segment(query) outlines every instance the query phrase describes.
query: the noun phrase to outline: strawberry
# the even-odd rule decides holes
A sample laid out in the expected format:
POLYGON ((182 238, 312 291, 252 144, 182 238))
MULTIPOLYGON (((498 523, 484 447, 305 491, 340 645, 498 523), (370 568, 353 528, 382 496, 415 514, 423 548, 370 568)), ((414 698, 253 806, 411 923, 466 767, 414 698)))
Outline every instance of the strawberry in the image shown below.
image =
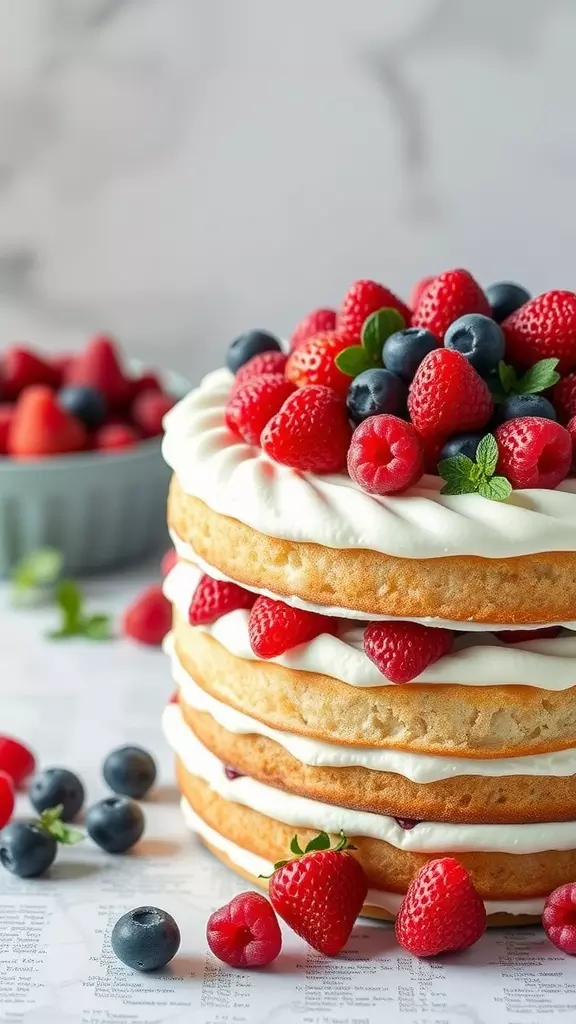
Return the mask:
POLYGON ((571 437, 572 449, 572 457, 571 470, 572 476, 576 471, 576 416, 574 416, 568 423, 566 428, 571 437))
POLYGON ((60 377, 57 369, 32 351, 16 346, 7 350, 3 358, 2 378, 3 382, 3 396, 8 399, 16 399, 25 388, 34 385, 45 385, 53 389, 58 386, 60 377))
POLYGON ((397 939, 400 945, 415 956, 424 957, 467 949, 481 937, 486 928, 486 911, 482 900, 475 888, 466 869, 453 857, 441 857, 429 861, 422 867, 409 887, 398 912, 395 926, 397 939))
POLYGON ((256 600, 251 609, 248 627, 250 644, 253 651, 259 658, 267 659, 275 657, 300 644, 308 642, 323 633, 333 633, 336 627, 336 621, 332 618, 309 611, 291 607, 282 601, 260 596, 256 600))
POLYGON ((140 392, 134 400, 131 406, 131 415, 134 422, 140 430, 143 437, 154 437, 162 434, 162 422, 164 417, 175 404, 174 398, 156 389, 149 388, 140 392))
POLYGON ((269 895, 273 907, 294 932, 315 949, 327 956, 334 956, 343 949, 366 899, 368 890, 368 882, 361 864, 346 851, 355 849, 343 834, 335 847, 330 849, 330 837, 325 833, 321 833, 302 851, 295 836, 290 847, 297 858, 278 863, 269 883, 269 895))
POLYGON ((324 331, 306 339, 289 357, 285 369, 285 377, 297 387, 314 384, 320 384, 331 388, 345 399, 351 382, 350 376, 342 372, 334 363, 337 355, 352 344, 351 338, 339 331, 324 331))
POLYGON ((282 352, 272 350, 255 355, 244 364, 243 364, 237 372, 234 378, 230 393, 230 398, 250 379, 266 374, 277 374, 284 375, 284 372, 287 360, 287 356, 282 352))
POLYGON ((320 308, 313 311, 303 318, 297 326, 291 336, 290 341, 290 351, 294 351, 305 341, 309 338, 321 332, 330 331, 335 330, 337 316, 334 310, 327 308, 320 308))
POLYGON ((9 822, 13 812, 15 803, 14 790, 14 786, 12 778, 5 771, 0 771, 0 830, 9 822))
POLYGON ((405 490, 419 480, 423 473, 423 451, 420 439, 413 426, 396 416, 383 414, 366 418, 354 431, 348 455, 348 470, 350 477, 369 493, 388 494, 405 490))
POLYGON ((344 401, 331 389, 318 384, 299 388, 286 400, 280 410, 268 423, 261 435, 260 443, 265 452, 276 461, 300 470, 306 470, 318 473, 334 473, 346 467, 347 453, 352 433, 344 401))
POLYGON ((10 737, 0 735, 0 772, 6 773, 12 780, 15 787, 21 785, 24 780, 35 771, 35 758, 30 749, 20 742, 10 737))
POLYGON ((234 897, 229 903, 215 911, 210 917, 207 923, 206 934, 208 944, 212 952, 218 959, 231 966, 244 968, 261 967, 267 965, 277 958, 282 948, 282 935, 274 910, 266 898, 261 894, 254 892, 245 892, 234 897))
POLYGON ((171 627, 172 611, 170 603, 164 595, 159 585, 151 585, 140 594, 125 611, 122 621, 122 630, 124 635, 149 646, 159 646, 171 627))
POLYGON ((14 416, 15 405, 8 403, 0 403, 0 455, 8 455, 8 440, 10 425, 14 416))
POLYGON ((487 385, 465 357, 454 350, 439 348, 424 357, 409 388, 408 407, 410 417, 418 433, 424 438, 433 438, 443 441, 452 434, 483 428, 490 420, 494 407, 493 398, 487 385))
POLYGON ((434 279, 434 275, 423 278, 416 282, 410 293, 409 300, 409 306, 413 311, 417 306, 421 296, 434 279))
POLYGON ((364 633, 364 652, 390 682, 397 683, 406 683, 416 678, 430 665, 451 651, 453 644, 453 633, 448 629, 425 626, 417 623, 400 621, 370 623, 364 633))
POLYGON ((56 387, 58 388, 62 387, 65 381, 68 370, 72 363, 75 357, 72 353, 62 353, 51 356, 50 360, 50 364, 54 372, 55 379, 57 380, 56 387))
POLYGON ((433 278, 421 293, 417 304, 412 314, 412 325, 428 329, 438 338, 442 340, 448 328, 453 322, 464 314, 475 313, 491 316, 491 308, 482 289, 468 271, 461 269, 457 269, 444 272, 433 278))
POLYGON ((576 294, 568 291, 554 290, 535 297, 527 302, 505 319, 501 325, 506 339, 506 357, 508 362, 527 367, 544 358, 554 357, 558 359, 557 371, 563 375, 576 367, 576 294))
POLYGON ((359 343, 364 322, 373 313, 382 308, 395 308, 405 320, 406 327, 410 324, 411 312, 404 302, 388 289, 372 280, 362 279, 353 283, 348 290, 338 312, 337 323, 338 330, 351 336, 350 344, 359 343))
POLYGON ((98 450, 105 451, 115 451, 135 447, 140 441, 140 436, 134 428, 126 424, 119 422, 110 422, 100 427, 93 435, 93 447, 98 450))
POLYGON ((8 453, 16 458, 28 458, 61 454, 83 450, 86 445, 86 432, 84 426, 76 419, 60 408, 51 389, 43 385, 27 386, 16 405, 8 433, 8 453))
POLYGON ((101 335, 91 339, 80 354, 73 360, 66 373, 65 384, 70 385, 89 385, 99 390, 105 397, 110 408, 121 409, 128 404, 132 396, 131 381, 124 376, 116 344, 111 338, 101 335))
POLYGON ((495 436, 500 452, 496 472, 505 475, 514 488, 554 488, 568 476, 572 461, 572 438, 569 431, 556 422, 545 418, 528 416, 507 421, 497 428, 495 436))
POLYGON ((153 391, 162 392, 163 389, 157 374, 152 371, 146 371, 137 377, 129 379, 130 396, 132 401, 143 391, 153 391))
POLYGON ((557 384, 554 386, 551 398, 552 403, 557 413, 559 421, 563 424, 567 424, 576 414, 576 373, 572 373, 567 376, 559 380, 557 384))
POLYGON ((194 592, 189 610, 189 623, 195 626, 212 623, 226 614, 239 609, 250 609, 256 600, 255 595, 234 582, 216 580, 207 575, 203 574, 194 592))
POLYGON ((160 568, 161 574, 163 578, 167 576, 178 562, 178 556, 176 551, 173 547, 168 549, 162 558, 160 568))
POLYGON ((259 446, 261 433, 268 422, 280 409, 284 402, 294 390, 294 385, 279 374, 265 374, 261 376, 248 379, 230 398, 225 408, 225 421, 231 432, 249 444, 259 446))

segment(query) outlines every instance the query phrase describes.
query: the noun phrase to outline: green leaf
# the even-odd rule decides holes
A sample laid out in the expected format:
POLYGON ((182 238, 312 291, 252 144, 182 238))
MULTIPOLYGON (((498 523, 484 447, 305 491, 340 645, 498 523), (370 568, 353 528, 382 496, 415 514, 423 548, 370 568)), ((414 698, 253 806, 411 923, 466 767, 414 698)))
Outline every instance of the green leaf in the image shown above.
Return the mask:
POLYGON ((81 841, 85 838, 85 834, 80 830, 62 821, 61 816, 63 809, 63 805, 61 804, 52 808, 48 808, 42 812, 37 822, 40 828, 51 835, 59 843, 65 845, 74 845, 81 841))
POLYGON ((58 550, 48 547, 44 547, 31 552, 18 562, 11 575, 13 590, 13 598, 17 604, 31 603, 42 589, 49 589, 57 580, 62 570, 63 564, 63 556, 58 550))
POLYGON ((383 307, 366 318, 362 327, 361 335, 362 345, 374 366, 382 366, 382 347, 388 337, 405 327, 405 321, 401 314, 394 308, 383 307))
POLYGON ((439 475, 447 481, 470 481, 471 473, 475 463, 468 457, 464 455, 457 455, 447 459, 441 460, 438 465, 439 475))
POLYGON ((516 391, 517 394, 530 394, 539 392, 547 389, 557 383, 560 377, 555 368, 558 364, 558 359, 552 358, 541 360, 528 369, 521 379, 517 382, 516 391))
POLYGON ((112 635, 111 626, 111 616, 104 614, 95 614, 85 619, 83 627, 83 635, 89 639, 97 641, 110 639, 112 635))
POLYGON ((495 471, 498 460, 498 447, 495 438, 492 434, 487 434, 481 440, 478 445, 476 452, 476 464, 481 467, 483 473, 488 477, 492 476, 495 471))
POLYGON ((304 852, 299 845, 298 836, 294 835, 291 841, 290 846, 290 851, 297 856, 302 856, 304 852))
POLYGON ((336 366, 344 373, 350 377, 354 377, 366 370, 372 368, 374 364, 371 361, 365 349, 359 345, 355 345, 345 349, 336 356, 335 361, 336 366))
POLYGON ((63 620, 63 629, 70 629, 77 628, 81 619, 82 597, 81 593, 76 583, 72 580, 64 579, 58 585, 56 592, 56 602, 61 611, 63 620))
POLYGON ((464 480, 460 481, 454 480, 452 481, 447 481, 440 491, 441 494, 446 495, 458 495, 476 493, 479 485, 469 480, 464 480))
POLYGON ((518 382, 516 371, 513 366, 508 365, 504 361, 500 361, 498 365, 498 374, 504 395, 506 396, 510 393, 514 393, 518 382))
POLYGON ((478 492, 482 497, 497 501, 505 501, 512 493, 512 486, 505 476, 493 476, 491 479, 484 481, 479 485, 478 492))
POLYGON ((328 834, 324 832, 321 832, 308 843, 305 849, 305 853, 316 851, 329 849, 331 844, 330 838, 328 834))

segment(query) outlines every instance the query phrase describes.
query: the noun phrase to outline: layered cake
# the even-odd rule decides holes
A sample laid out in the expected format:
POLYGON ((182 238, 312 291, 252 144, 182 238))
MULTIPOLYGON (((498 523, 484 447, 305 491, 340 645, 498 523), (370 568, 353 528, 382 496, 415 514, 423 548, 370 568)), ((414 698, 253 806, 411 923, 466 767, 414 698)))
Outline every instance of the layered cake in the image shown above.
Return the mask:
POLYGON ((178 560, 164 583, 175 612, 168 648, 179 699, 165 709, 164 730, 173 749, 185 820, 215 854, 256 886, 287 853, 295 832, 304 843, 320 831, 349 837, 369 880, 365 914, 391 919, 416 872, 431 857, 450 853, 467 868, 493 924, 530 922, 539 916, 547 894, 576 875, 576 480, 570 479, 576 398, 576 295, 557 291, 532 299, 517 286, 501 285, 482 291, 471 276, 458 269, 427 281, 411 310, 375 282, 355 282, 337 314, 317 310, 296 330, 289 353, 268 333, 254 330, 236 340, 229 350, 227 367, 211 374, 165 418, 164 456, 174 471, 167 517, 178 560))

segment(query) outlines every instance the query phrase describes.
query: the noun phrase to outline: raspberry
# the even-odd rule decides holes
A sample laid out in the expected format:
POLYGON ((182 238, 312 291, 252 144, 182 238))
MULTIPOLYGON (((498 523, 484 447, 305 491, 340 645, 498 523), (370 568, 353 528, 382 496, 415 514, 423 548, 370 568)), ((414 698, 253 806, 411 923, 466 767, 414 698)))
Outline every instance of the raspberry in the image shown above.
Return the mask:
POLYGON ((13 812, 15 801, 14 797, 13 780, 6 772, 0 770, 0 830, 9 822, 13 812))
POLYGON ((127 636, 149 646, 159 646, 171 628, 172 611, 170 603, 164 595, 160 586, 152 585, 142 592, 124 613, 122 624, 123 633, 127 636))
POLYGON ((45 385, 53 389, 59 386, 60 375, 58 369, 31 351, 20 347, 12 347, 6 351, 2 363, 2 389, 4 397, 11 400, 16 399, 25 388, 35 385, 45 385))
POLYGON ((539 629, 527 630, 505 630, 496 632, 495 635, 501 641, 508 644, 514 644, 537 639, 550 638, 556 637, 560 632, 560 626, 552 626, 539 629))
POLYGON ((332 389, 319 385, 311 385, 296 390, 285 402, 280 410, 269 422, 262 433, 260 441, 262 447, 270 457, 276 461, 300 470, 306 470, 318 473, 333 473, 343 469, 346 465, 347 454, 352 432, 348 419, 345 403, 332 389))
POLYGON ((412 425, 395 416, 384 414, 367 418, 354 430, 348 455, 348 471, 352 479, 366 492, 378 494, 389 494, 407 489, 421 477, 423 472, 423 452, 419 437, 412 425))
POLYGON ((461 269, 457 269, 444 272, 433 278, 419 296, 418 302, 412 314, 412 325, 429 329, 437 338, 442 339, 448 328, 454 321, 465 314, 476 313, 491 317, 491 308, 482 289, 468 271, 461 269))
POLYGON ((35 769, 35 759, 33 753, 22 743, 10 737, 0 735, 0 771, 8 775, 12 780, 15 787, 19 786, 35 769))
POLYGON ((572 373, 558 381, 553 390, 551 398, 552 403, 557 413, 559 421, 563 424, 567 424, 569 420, 576 416, 576 373, 572 373))
POLYGON ((279 374, 284 375, 284 372, 287 360, 287 356, 282 352, 271 350, 254 356, 245 363, 237 372, 234 378, 230 393, 230 398, 251 378, 262 376, 264 374, 279 374))
POLYGON ((285 370, 285 377, 298 387, 306 385, 320 384, 331 388, 345 399, 351 380, 350 376, 339 370, 335 363, 336 356, 353 343, 352 339, 340 331, 326 331, 308 338, 289 356, 285 370))
POLYGON ((126 424, 119 422, 111 422, 100 427, 93 436, 93 440, 94 448, 104 451, 120 450, 135 447, 140 441, 140 436, 134 428, 126 424))
POLYGON ((420 870, 411 884, 401 905, 396 920, 396 936, 400 945, 415 956, 423 957, 463 950, 472 946, 482 935, 486 928, 486 912, 483 902, 475 888, 466 869, 453 857, 443 857, 428 861, 420 870))
POLYGON ((576 883, 567 883, 555 889, 547 898, 542 915, 542 923, 547 936, 553 945, 565 953, 576 956, 576 883))
POLYGON ((411 312, 409 308, 392 292, 383 286, 371 280, 363 279, 355 282, 349 288, 339 309, 337 320, 337 328, 351 336, 353 344, 359 342, 363 325, 366 319, 373 313, 382 308, 395 308, 404 319, 406 326, 410 323, 411 312))
POLYGON ((493 411, 494 403, 487 385, 464 356, 456 351, 440 348, 426 355, 420 365, 409 389, 408 406, 410 417, 417 431, 425 438, 432 437, 443 442, 452 434, 483 428, 489 421, 493 411))
POLYGON ((554 290, 535 297, 523 305, 503 321, 502 326, 506 340, 506 360, 520 366, 530 366, 541 359, 554 357, 559 360, 557 368, 559 373, 565 374, 576 367, 576 294, 568 291, 554 290))
POLYGON ((132 396, 132 382, 124 376, 116 344, 111 338, 104 336, 96 336, 88 342, 85 348, 71 363, 66 371, 65 384, 70 385, 86 385, 96 388, 104 395, 109 408, 122 409, 129 403, 132 396))
POLYGON ((214 912, 208 920, 206 931, 207 942, 212 952, 218 959, 231 966, 245 968, 265 966, 275 960, 281 951, 282 939, 280 928, 272 906, 263 895, 255 892, 246 892, 238 895, 229 903, 214 912))
POLYGON ((178 562, 178 555, 174 548, 170 548, 164 555, 161 561, 160 569, 162 577, 166 577, 178 562))
POLYGON ((228 401, 225 412, 225 421, 231 432, 249 444, 258 446, 263 429, 269 421, 280 409, 285 401, 294 390, 294 386, 282 376, 278 374, 266 374, 247 380, 239 389, 235 389, 234 395, 228 401))
POLYGON ((336 312, 328 308, 319 308, 308 314, 298 325, 292 334, 290 340, 290 351, 294 351, 297 348, 305 341, 312 336, 320 332, 331 331, 336 328, 336 312))
POLYGON ((451 651, 453 644, 453 634, 449 629, 428 627, 418 623, 389 621, 370 623, 364 633, 364 652, 390 682, 397 683, 406 683, 416 678, 429 666, 451 651))
POLYGON ((260 596, 256 600, 251 610, 248 625, 250 645, 253 651, 259 658, 267 659, 279 656, 297 645, 308 642, 323 633, 333 633, 336 626, 335 620, 320 614, 291 607, 282 601, 260 596))
POLYGON ((514 488, 554 488, 568 476, 572 460, 572 439, 568 430, 553 420, 536 417, 525 417, 507 421, 497 428, 495 435, 499 451, 497 473, 505 475, 514 488))
POLYGON ((141 432, 143 437, 151 438, 162 434, 162 426, 163 418, 175 404, 174 398, 155 389, 149 388, 140 392, 134 400, 131 406, 131 417, 141 432))
POLYGON ((409 300, 409 306, 413 311, 417 306, 421 296, 434 279, 434 275, 423 278, 416 282, 410 293, 409 300))
POLYGON ((207 575, 203 574, 194 592, 189 610, 189 623, 194 626, 212 623, 226 614, 239 609, 250 609, 256 600, 255 595, 233 582, 216 580, 207 575))
POLYGON ((0 455, 8 455, 8 439, 10 427, 14 413, 15 405, 8 403, 0 403, 0 455))
POLYGON ((71 416, 59 407, 54 393, 46 385, 28 386, 17 402, 8 432, 8 453, 16 458, 29 458, 64 454, 81 450, 86 446, 87 435, 84 427, 79 420, 71 416))

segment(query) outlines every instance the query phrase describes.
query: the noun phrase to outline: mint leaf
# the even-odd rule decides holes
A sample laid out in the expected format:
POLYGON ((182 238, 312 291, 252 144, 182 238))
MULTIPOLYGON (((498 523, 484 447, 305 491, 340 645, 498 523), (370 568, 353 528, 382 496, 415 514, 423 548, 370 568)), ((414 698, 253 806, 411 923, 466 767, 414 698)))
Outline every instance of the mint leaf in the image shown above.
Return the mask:
POLYGON ((356 345, 345 349, 336 356, 335 361, 336 366, 344 373, 353 378, 362 372, 373 367, 367 352, 362 346, 356 345))
POLYGON ((77 628, 80 623, 81 617, 82 599, 80 590, 73 580, 63 579, 59 584, 56 590, 56 602, 61 611, 63 622, 63 628, 69 630, 73 630, 77 628))
POLYGON ((445 483, 440 492, 442 495, 457 495, 468 494, 477 492, 479 485, 470 480, 450 480, 445 483))
POLYGON ((92 640, 105 640, 110 639, 112 634, 111 629, 111 616, 102 613, 89 616, 84 622, 83 635, 92 640))
POLYGON ((320 832, 317 836, 308 843, 305 849, 305 853, 329 849, 331 844, 330 838, 328 834, 324 832, 320 832))
POLYGON ((48 808, 41 813, 37 823, 42 830, 52 835, 55 840, 61 844, 66 845, 74 845, 81 841, 85 838, 85 834, 80 830, 69 825, 60 818, 63 810, 63 805, 61 804, 52 808, 48 808))
POLYGON ((304 852, 299 845, 298 836, 294 835, 291 841, 290 846, 290 851, 297 856, 301 856, 304 852))
POLYGON ((382 346, 389 336, 405 328, 405 321, 401 314, 394 308, 384 307, 365 318, 361 333, 362 345, 374 366, 382 366, 382 346))
POLYGON ((455 482, 459 481, 464 482, 470 481, 471 473, 475 463, 468 457, 464 455, 458 455, 448 459, 441 460, 438 466, 439 475, 447 481, 451 482, 455 482))
POLYGON ((550 358, 541 360, 528 369, 521 379, 517 382, 516 391, 517 394, 528 394, 540 392, 554 385, 560 380, 560 376, 555 369, 558 364, 558 359, 554 358, 550 358))
POLYGON ((476 493, 487 499, 499 501, 506 500, 512 492, 512 488, 508 480, 502 476, 493 476, 498 460, 498 448, 494 435, 488 434, 481 439, 477 448, 475 462, 462 455, 443 460, 438 465, 439 474, 446 482, 440 493, 447 495, 454 495, 476 493))
POLYGON ((493 476, 492 478, 482 482, 479 486, 478 492, 482 497, 497 501, 505 501, 511 494, 513 489, 509 481, 503 476, 493 476))
POLYGON ((475 456, 477 465, 481 468, 483 474, 490 477, 494 474, 498 460, 498 448, 496 440, 492 434, 488 434, 481 439, 478 445, 475 456))
POLYGON ((23 603, 37 597, 40 590, 51 587, 57 580, 62 570, 63 564, 63 556, 56 548, 44 547, 31 552, 19 561, 12 572, 11 577, 13 588, 13 597, 17 603, 23 603))
POLYGON ((90 640, 99 641, 111 638, 111 616, 101 613, 86 616, 83 610, 83 600, 81 591, 74 581, 66 579, 60 582, 56 591, 56 602, 60 612, 61 619, 60 626, 47 634, 50 639, 59 640, 74 637, 83 637, 90 640))
POLYGON ((500 361, 498 365, 498 374, 500 383, 505 397, 510 393, 514 393, 517 386, 518 380, 515 368, 507 364, 503 361, 500 361))

